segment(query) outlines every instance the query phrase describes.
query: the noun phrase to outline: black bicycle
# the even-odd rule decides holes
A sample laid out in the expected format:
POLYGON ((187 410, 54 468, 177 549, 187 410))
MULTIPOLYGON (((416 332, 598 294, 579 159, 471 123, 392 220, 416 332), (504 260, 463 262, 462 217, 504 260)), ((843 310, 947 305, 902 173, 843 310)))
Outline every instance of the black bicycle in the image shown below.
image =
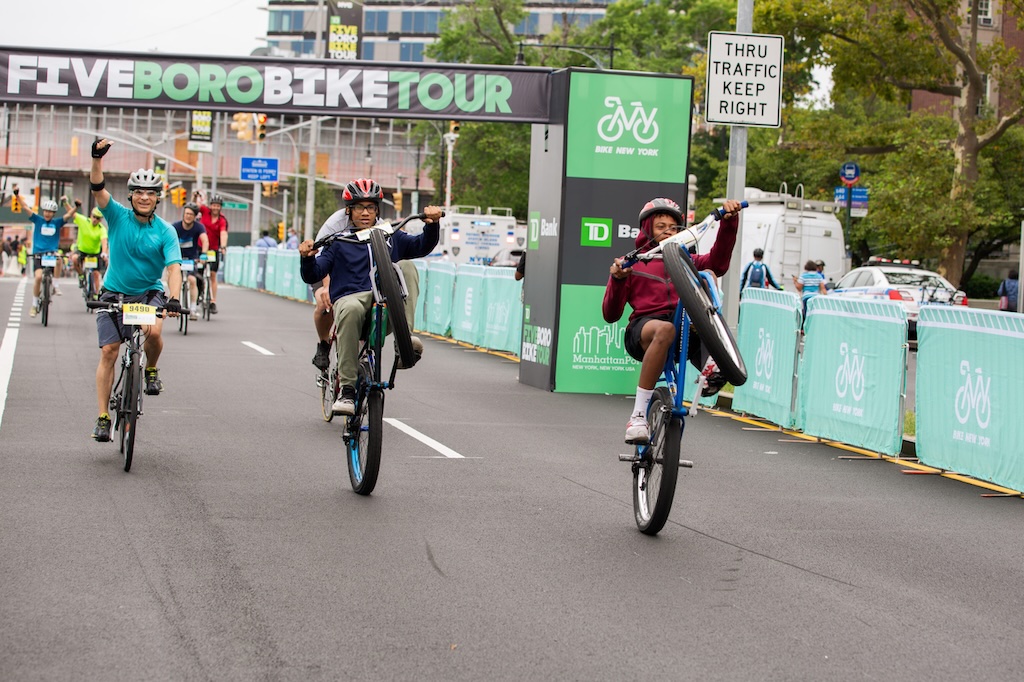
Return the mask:
MULTIPOLYGON (((189 280, 189 275, 195 272, 194 262, 190 259, 183 259, 180 266, 182 279, 179 300, 183 306, 188 305, 190 298, 190 292, 191 286, 189 280)), ((188 332, 189 318, 190 310, 182 308, 179 318, 179 332, 187 336, 188 332)))
POLYGON ((84 274, 81 289, 87 310, 90 314, 94 312, 88 305, 89 302, 97 299, 100 287, 98 286, 96 280, 100 278, 101 259, 103 254, 86 254, 79 252, 80 263, 84 274))
POLYGON ((119 435, 120 450, 124 458, 124 471, 128 472, 131 467, 137 430, 138 419, 143 413, 145 352, 143 347, 145 339, 144 327, 154 325, 157 318, 163 317, 163 308, 140 303, 128 303, 123 301, 123 295, 119 295, 118 301, 90 301, 87 306, 99 312, 113 315, 116 324, 116 315, 121 312, 125 326, 131 332, 121 340, 124 344, 119 375, 114 385, 108 406, 114 418, 114 427, 119 435))
MULTIPOLYGON (((412 219, 425 220, 426 214, 411 215, 395 225, 384 223, 352 233, 335 233, 313 243, 313 248, 318 249, 334 241, 369 244, 371 257, 370 270, 374 301, 364 326, 356 387, 355 413, 346 419, 343 435, 350 481, 354 491, 367 496, 373 491, 379 474, 382 447, 384 391, 393 389, 399 362, 406 368, 415 364, 415 354, 405 310, 406 293, 398 266, 392 262, 387 236, 399 230, 412 219), (395 337, 395 357, 388 378, 383 377, 383 349, 389 326, 395 337)), ((336 396, 337 383, 329 380, 327 386, 322 386, 326 421, 326 403, 328 390, 336 396)))
POLYGON ((58 256, 56 252, 45 252, 40 255, 40 265, 42 269, 41 289, 40 294, 39 307, 41 320, 44 327, 48 326, 49 318, 49 308, 52 300, 53 290, 53 278, 54 270, 58 262, 58 256))

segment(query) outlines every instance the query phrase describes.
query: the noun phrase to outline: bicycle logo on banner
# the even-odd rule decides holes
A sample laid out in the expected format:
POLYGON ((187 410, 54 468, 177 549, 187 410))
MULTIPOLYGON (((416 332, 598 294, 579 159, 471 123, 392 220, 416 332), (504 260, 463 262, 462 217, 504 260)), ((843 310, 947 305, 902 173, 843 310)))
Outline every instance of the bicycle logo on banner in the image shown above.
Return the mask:
POLYGON ((774 342, 771 338, 770 333, 766 332, 764 328, 759 328, 759 335, 760 343, 755 360, 755 372, 756 376, 760 377, 764 374, 765 380, 770 380, 773 372, 774 356, 774 342))
POLYGON ((655 106, 648 115, 641 101, 630 102, 633 109, 631 114, 627 116, 625 109, 619 97, 609 95, 605 100, 605 107, 613 109, 612 113, 607 114, 598 121, 597 131, 600 137, 607 142, 613 142, 617 140, 627 131, 631 132, 636 141, 641 144, 648 144, 657 139, 659 132, 659 127, 655 119, 658 110, 655 106))
POLYGON ((859 349, 849 349, 848 343, 842 342, 838 351, 843 358, 843 363, 838 367, 835 377, 835 385, 837 397, 844 398, 849 390, 854 400, 859 402, 863 398, 865 387, 865 379, 864 374, 865 358, 859 355, 859 349))
POLYGON ((991 415, 991 403, 989 395, 991 384, 991 377, 985 378, 980 367, 976 367, 974 371, 975 376, 972 382, 970 363, 966 360, 962 360, 960 364, 960 374, 965 377, 963 385, 958 389, 955 399, 955 413, 960 424, 966 424, 973 413, 979 428, 986 429, 990 423, 991 415))

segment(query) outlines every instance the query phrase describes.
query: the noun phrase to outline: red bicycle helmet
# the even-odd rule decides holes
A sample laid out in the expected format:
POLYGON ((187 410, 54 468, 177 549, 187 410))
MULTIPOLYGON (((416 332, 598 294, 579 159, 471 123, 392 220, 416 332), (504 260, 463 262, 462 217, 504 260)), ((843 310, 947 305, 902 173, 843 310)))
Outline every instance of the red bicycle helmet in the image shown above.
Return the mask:
POLYGON ((677 224, 683 224, 683 216, 680 206, 673 200, 666 198, 655 198, 646 203, 639 214, 638 223, 642 225, 645 219, 657 213, 665 213, 671 215, 675 219, 677 224))
POLYGON ((347 183, 343 191, 343 199, 346 206, 350 206, 361 201, 370 201, 376 204, 379 210, 381 201, 383 200, 384 194, 379 184, 370 179, 360 178, 347 183))

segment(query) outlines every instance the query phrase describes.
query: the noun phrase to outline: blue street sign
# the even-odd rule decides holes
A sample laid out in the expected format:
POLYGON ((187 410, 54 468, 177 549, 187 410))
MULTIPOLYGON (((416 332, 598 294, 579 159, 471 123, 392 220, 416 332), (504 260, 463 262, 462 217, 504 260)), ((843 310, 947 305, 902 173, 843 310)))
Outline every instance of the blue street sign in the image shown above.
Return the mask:
POLYGON ((840 175, 843 182, 849 185, 856 183, 859 179, 860 175, 860 170, 859 165, 853 162, 847 162, 842 165, 840 175))
POLYGON ((847 200, 847 193, 848 189, 852 189, 852 196, 851 200, 854 205, 862 204, 866 206, 869 199, 869 190, 865 187, 856 187, 848 188, 844 186, 834 188, 834 202, 837 203, 845 204, 847 200))
POLYGON ((247 157, 241 157, 240 170, 240 180, 254 182, 278 182, 279 159, 275 158, 247 157))

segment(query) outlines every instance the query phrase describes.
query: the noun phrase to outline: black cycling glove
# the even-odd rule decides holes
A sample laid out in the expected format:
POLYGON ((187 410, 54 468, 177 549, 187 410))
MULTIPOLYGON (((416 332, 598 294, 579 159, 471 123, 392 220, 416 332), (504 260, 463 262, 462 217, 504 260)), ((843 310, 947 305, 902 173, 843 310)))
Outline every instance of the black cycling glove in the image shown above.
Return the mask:
POLYGON ((181 313, 181 306, 180 301, 176 298, 170 298, 164 306, 165 311, 173 313, 181 313))
POLYGON ((91 148, 91 157, 97 159, 101 158, 108 152, 110 148, 110 144, 108 142, 107 146, 101 148, 97 146, 101 139, 97 139, 93 141, 91 148))

